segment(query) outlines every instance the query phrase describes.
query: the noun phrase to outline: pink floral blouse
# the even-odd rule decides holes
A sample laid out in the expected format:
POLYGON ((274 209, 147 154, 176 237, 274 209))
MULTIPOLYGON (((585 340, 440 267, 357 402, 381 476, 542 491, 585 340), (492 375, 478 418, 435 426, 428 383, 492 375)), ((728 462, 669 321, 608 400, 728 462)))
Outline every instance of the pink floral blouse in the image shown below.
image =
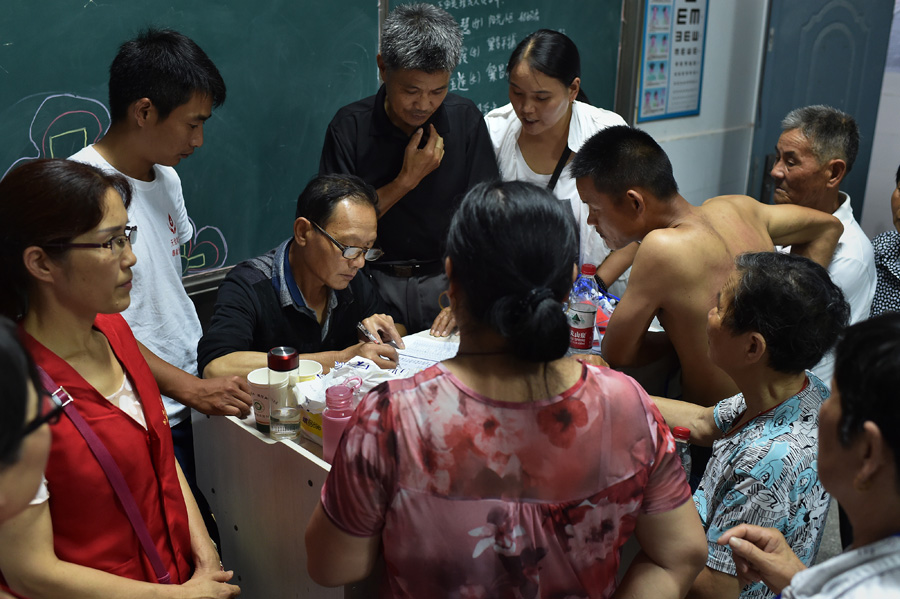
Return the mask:
POLYGON ((690 499, 690 492, 668 427, 642 388, 633 379, 609 369, 585 366, 579 382, 559 396, 531 403, 499 402, 474 392, 439 363, 410 379, 391 381, 372 390, 357 408, 343 438, 321 496, 326 513, 338 528, 356 537, 382 536, 386 570, 381 596, 422 598, 609 597, 615 591, 620 549, 632 532, 637 515, 666 512, 690 499))

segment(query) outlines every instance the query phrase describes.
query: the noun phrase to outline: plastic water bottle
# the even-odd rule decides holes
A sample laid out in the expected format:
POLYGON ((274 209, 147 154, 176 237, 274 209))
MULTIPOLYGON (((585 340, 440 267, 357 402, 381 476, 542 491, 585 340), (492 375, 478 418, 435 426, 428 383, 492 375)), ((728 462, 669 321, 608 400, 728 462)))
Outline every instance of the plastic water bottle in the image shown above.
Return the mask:
POLYGON ((293 347, 279 346, 269 351, 267 361, 270 386, 278 386, 279 392, 273 398, 270 410, 270 436, 275 439, 294 439, 299 435, 300 429, 301 412, 292 389, 298 378, 299 354, 293 347))
POLYGON ((323 457, 327 462, 332 463, 335 452, 341 437, 351 417, 353 409, 352 401, 353 397, 353 389, 345 385, 335 385, 326 389, 326 406, 322 416, 323 438, 323 457))
POLYGON ((676 451, 680 458, 688 480, 690 479, 692 465, 690 449, 690 429, 683 427, 673 427, 673 435, 675 439, 676 451))
POLYGON ((589 264, 584 264, 581 269, 581 273, 574 284, 568 300, 567 317, 570 328, 570 353, 590 353, 592 348, 597 311, 600 300, 600 291, 594 279, 596 271, 596 266, 589 264))

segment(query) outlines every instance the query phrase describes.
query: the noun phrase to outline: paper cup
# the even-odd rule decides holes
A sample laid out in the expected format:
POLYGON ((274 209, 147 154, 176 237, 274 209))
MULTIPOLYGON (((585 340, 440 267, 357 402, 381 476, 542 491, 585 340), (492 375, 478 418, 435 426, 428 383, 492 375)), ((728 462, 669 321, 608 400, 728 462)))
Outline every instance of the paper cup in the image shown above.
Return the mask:
POLYGON ((270 415, 272 405, 279 405, 283 403, 283 399, 288 389, 288 372, 271 372, 266 367, 255 370, 248 374, 247 378, 253 402, 253 408, 257 429, 261 432, 268 434, 270 430, 270 415), (274 380, 270 384, 270 375, 274 380))
POLYGON ((301 359, 300 358, 297 371, 298 377, 298 382, 310 381, 323 372, 323 367, 318 361, 301 359))

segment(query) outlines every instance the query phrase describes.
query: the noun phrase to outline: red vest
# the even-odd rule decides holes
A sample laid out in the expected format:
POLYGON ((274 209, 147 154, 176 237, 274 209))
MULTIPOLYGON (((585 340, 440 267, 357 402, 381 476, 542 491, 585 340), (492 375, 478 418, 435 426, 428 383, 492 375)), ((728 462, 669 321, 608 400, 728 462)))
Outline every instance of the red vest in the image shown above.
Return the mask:
MULTIPOLYGON (((107 448, 120 468, 174 584, 181 584, 190 578, 193 562, 186 506, 177 474, 170 429, 158 387, 128 325, 121 316, 99 314, 93 326, 105 335, 114 353, 128 375, 142 404, 147 426, 146 430, 101 395, 70 366, 20 328, 21 337, 37 363, 73 398, 76 408, 107 448)), ((156 582, 154 571, 101 466, 78 431, 64 414, 51 428, 53 440, 45 474, 48 482, 55 551, 60 559, 136 580, 156 582)))

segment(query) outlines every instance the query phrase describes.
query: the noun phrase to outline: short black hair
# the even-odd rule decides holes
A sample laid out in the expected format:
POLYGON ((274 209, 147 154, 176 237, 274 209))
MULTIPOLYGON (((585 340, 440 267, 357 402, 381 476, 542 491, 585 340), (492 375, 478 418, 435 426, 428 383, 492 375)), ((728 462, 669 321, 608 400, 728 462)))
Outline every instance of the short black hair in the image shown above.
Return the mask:
POLYGON ((614 199, 621 198, 629 189, 642 188, 651 192, 657 199, 665 201, 676 195, 678 191, 669 159, 657 142, 645 131, 623 125, 603 129, 591 137, 576 154, 571 164, 571 176, 576 179, 587 177, 591 179, 598 192, 612 195, 614 199))
POLYGON ((214 63, 193 40, 173 30, 147 28, 135 38, 122 44, 110 67, 109 96, 111 119, 113 124, 125 118, 129 105, 145 96, 154 104, 160 119, 165 119, 175 109, 189 101, 195 93, 210 97, 215 108, 224 103, 226 95, 225 83, 214 63))
POLYGON ((23 440, 22 433, 25 425, 28 391, 28 381, 30 380, 37 390, 41 390, 41 383, 31 358, 19 339, 15 325, 8 319, 0 317, 0 379, 3 383, 0 389, 0 466, 10 466, 18 460, 20 447, 23 440))
POLYGON ((769 366, 779 372, 791 374, 802 372, 815 366, 833 346, 849 319, 849 307, 840 289, 832 281, 826 269, 808 258, 776 252, 762 252, 740 254, 735 261, 740 278, 734 289, 734 298, 724 317, 723 324, 735 334, 755 331, 761 334, 766 342, 769 366))
POLYGON ((840 395, 841 411, 838 434, 841 444, 848 445, 862 432, 864 423, 869 420, 876 424, 893 453, 899 484, 900 480, 900 403, 897 399, 897 391, 900 386, 900 313, 886 313, 852 325, 846 329, 836 348, 834 382, 840 395))
POLYGON ((378 214, 378 200, 375 188, 355 175, 343 174, 316 175, 307 185, 298 197, 295 215, 295 219, 303 217, 315 223, 324 228, 328 224, 336 206, 339 202, 346 199, 365 204, 370 204, 378 214))
POLYGON ((475 321, 485 324, 507 340, 510 353, 522 359, 534 362, 548 362, 562 357, 569 347, 569 326, 561 304, 567 297, 572 285, 573 269, 578 260, 578 231, 571 211, 566 204, 559 202, 546 188, 519 181, 479 183, 467 193, 451 221, 447 239, 446 253, 452 263, 452 279, 458 282, 464 294, 464 309, 475 321))

